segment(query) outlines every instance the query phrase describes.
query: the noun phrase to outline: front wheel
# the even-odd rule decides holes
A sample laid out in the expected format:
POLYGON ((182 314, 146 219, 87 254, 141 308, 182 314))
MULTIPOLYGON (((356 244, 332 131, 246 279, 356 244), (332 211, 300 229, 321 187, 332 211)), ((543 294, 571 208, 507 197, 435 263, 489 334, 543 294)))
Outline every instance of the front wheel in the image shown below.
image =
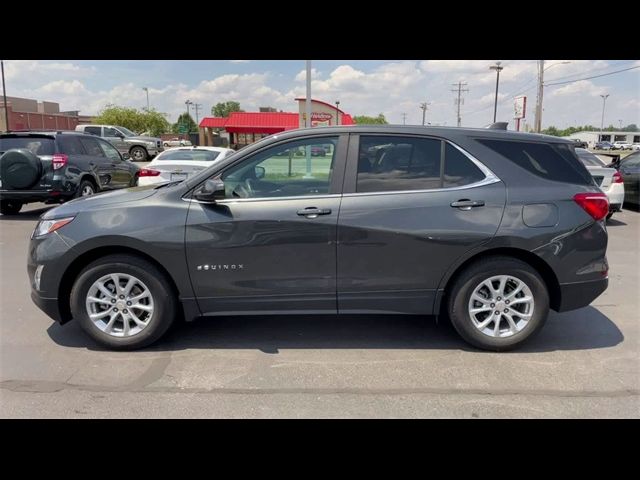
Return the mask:
POLYGON ((537 271, 525 262, 511 257, 490 257, 470 265, 455 281, 448 300, 448 312, 454 327, 464 340, 476 347, 487 350, 500 351, 510 350, 522 344, 540 330, 547 319, 549 308, 549 294, 545 283, 537 271))
POLYGON ((88 265, 79 275, 72 288, 70 302, 72 314, 86 333, 99 343, 111 349, 120 350, 130 350, 144 347, 158 340, 168 329, 174 321, 177 311, 177 300, 169 282, 161 271, 153 264, 136 256, 122 254, 106 256, 88 265))

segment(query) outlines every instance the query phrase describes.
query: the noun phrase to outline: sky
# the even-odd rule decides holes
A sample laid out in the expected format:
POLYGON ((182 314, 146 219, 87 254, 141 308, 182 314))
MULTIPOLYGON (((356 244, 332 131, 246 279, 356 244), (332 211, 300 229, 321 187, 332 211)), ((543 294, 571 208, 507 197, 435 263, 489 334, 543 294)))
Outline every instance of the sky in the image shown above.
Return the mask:
MULTIPOLYGON (((268 106, 287 111, 297 111, 296 97, 305 95, 305 60, 242 60, 208 61, 202 60, 142 61, 6 60, 5 67, 7 95, 59 102, 61 110, 80 110, 81 114, 95 115, 108 103, 139 108, 146 107, 146 94, 142 87, 148 87, 150 107, 167 114, 172 123, 186 110, 185 100, 203 105, 199 117, 210 116, 212 105, 229 100, 239 101, 244 111, 257 111, 258 107, 268 106)), ((378 61, 312 60, 312 97, 332 104, 339 100, 341 109, 352 115, 385 115, 389 123, 402 124, 406 112, 406 124, 422 124, 421 102, 429 102, 426 122, 436 125, 456 125, 455 83, 462 81, 466 83, 461 112, 462 126, 482 128, 493 121, 496 74, 488 68, 496 60, 382 60, 378 61)), ((612 75, 560 85, 546 86, 544 90, 543 128, 553 125, 560 128, 585 124, 600 125, 603 101, 600 95, 609 94, 606 104, 605 125, 640 124, 640 68, 612 75)), ((497 121, 509 121, 509 129, 514 127, 514 96, 527 95, 526 123, 533 125, 537 77, 537 60, 502 60, 497 121)), ((640 65, 639 60, 546 60, 545 83, 575 80, 640 65)))

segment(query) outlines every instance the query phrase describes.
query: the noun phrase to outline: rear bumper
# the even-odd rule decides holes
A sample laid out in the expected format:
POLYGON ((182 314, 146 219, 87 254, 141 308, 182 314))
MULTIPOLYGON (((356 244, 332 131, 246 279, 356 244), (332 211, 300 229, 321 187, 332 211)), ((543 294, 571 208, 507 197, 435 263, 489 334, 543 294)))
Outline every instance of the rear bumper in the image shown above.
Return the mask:
POLYGON ((13 200, 20 201, 24 203, 37 202, 48 202, 52 203, 61 202, 73 197, 73 192, 66 192, 58 190, 0 190, 0 200, 13 200))
POLYGON ((560 304, 557 310, 559 312, 574 310, 588 305, 606 290, 608 286, 608 277, 598 280, 565 284, 560 284, 560 304))

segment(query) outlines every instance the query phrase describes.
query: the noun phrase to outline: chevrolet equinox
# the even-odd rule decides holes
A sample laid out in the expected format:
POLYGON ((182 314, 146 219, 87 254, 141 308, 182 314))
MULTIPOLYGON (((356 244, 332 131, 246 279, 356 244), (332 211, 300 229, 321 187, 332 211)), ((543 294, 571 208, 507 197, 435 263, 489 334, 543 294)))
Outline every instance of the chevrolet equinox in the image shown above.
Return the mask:
POLYGON ((134 349, 156 342, 177 319, 191 320, 206 316, 260 314, 383 314, 446 315, 464 340, 479 348, 498 351, 516 347, 541 329, 551 309, 561 312, 586 306, 608 287, 606 216, 609 202, 575 154, 572 142, 553 137, 488 129, 393 126, 322 127, 294 130, 262 139, 183 181, 128 189, 74 200, 44 213, 32 234, 28 255, 28 269, 34 302, 61 325, 75 318, 88 335, 111 349, 134 349))

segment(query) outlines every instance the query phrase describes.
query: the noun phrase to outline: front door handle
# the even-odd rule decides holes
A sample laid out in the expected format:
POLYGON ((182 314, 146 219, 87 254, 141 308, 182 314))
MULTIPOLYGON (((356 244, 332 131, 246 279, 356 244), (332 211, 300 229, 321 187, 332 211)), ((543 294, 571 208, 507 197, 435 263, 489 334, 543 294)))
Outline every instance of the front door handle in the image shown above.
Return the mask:
POLYGON ((458 208, 462 210, 469 210, 474 207, 480 207, 485 205, 485 202, 482 200, 474 201, 467 199, 463 199, 450 203, 451 207, 458 208))
POLYGON ((315 218, 320 215, 326 215, 331 214, 331 209, 321 209, 314 207, 307 207, 309 208, 302 209, 297 211, 297 215, 304 216, 311 219, 315 218))

